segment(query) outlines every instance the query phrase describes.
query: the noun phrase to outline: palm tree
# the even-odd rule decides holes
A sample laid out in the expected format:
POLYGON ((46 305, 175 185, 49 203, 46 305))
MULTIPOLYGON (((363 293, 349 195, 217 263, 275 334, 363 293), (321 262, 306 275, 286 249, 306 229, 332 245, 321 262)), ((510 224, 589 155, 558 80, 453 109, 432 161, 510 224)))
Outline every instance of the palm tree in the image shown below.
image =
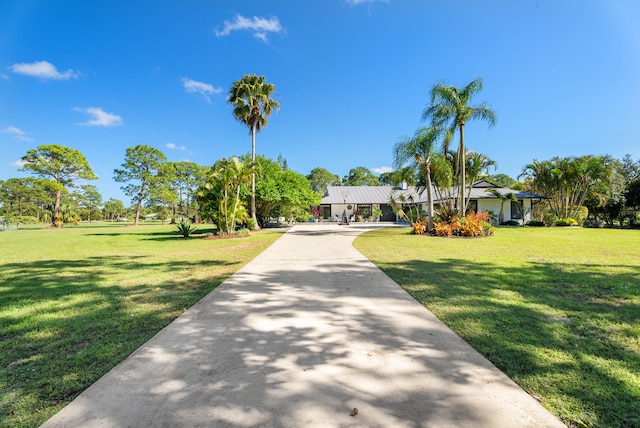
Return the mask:
MULTIPOLYGON (((245 74, 240 80, 234 82, 229 92, 228 102, 233 105, 233 114, 236 119, 246 125, 250 131, 252 142, 252 162, 255 162, 256 151, 255 148, 255 135, 263 127, 267 125, 267 119, 273 111, 279 109, 279 103, 271 98, 271 94, 275 90, 275 86, 271 83, 265 82, 265 76, 258 76, 254 74, 249 75, 245 74)), ((255 195, 255 172, 253 172, 251 179, 251 216, 257 225, 255 195)))
POLYGON ((497 163, 481 153, 473 152, 467 152, 466 166, 467 176, 469 183, 469 188, 467 194, 466 204, 468 205, 470 198, 473 183, 480 177, 487 174, 490 167, 496 168, 497 163))
POLYGON ((394 167, 398 169, 402 168, 405 164, 410 163, 410 167, 416 171, 417 175, 423 179, 426 184, 426 188, 428 204, 428 223, 427 232, 433 231, 433 192, 431 174, 431 160, 435 150, 436 141, 440 135, 440 128, 435 126, 431 127, 423 127, 417 130, 413 137, 406 137, 398 142, 394 147, 394 167))
POLYGON ((501 194, 497 189, 488 189, 487 191, 497 197, 501 201, 501 206, 498 219, 499 224, 502 224, 504 221, 504 203, 507 201, 518 201, 518 199, 514 193, 510 192, 505 194, 501 194))
POLYGON ((207 180, 204 187, 209 190, 215 189, 219 191, 218 198, 218 228, 227 234, 233 233, 238 218, 238 214, 244 210, 240 200, 240 192, 242 185, 246 184, 250 175, 253 173, 253 164, 246 164, 234 156, 228 159, 223 158, 216 162, 207 180))
POLYGON ((471 119, 481 119, 487 121, 492 127, 496 120, 496 113, 488 107, 486 101, 475 106, 469 105, 472 97, 483 88, 483 78, 476 78, 461 90, 454 86, 449 86, 441 82, 435 84, 431 90, 431 104, 425 108, 422 116, 423 120, 431 119, 432 125, 438 126, 446 131, 444 142, 445 155, 448 151, 450 142, 457 129, 459 131, 460 137, 456 162, 456 172, 459 178, 459 188, 458 192, 459 204, 459 214, 464 215, 466 209, 465 202, 465 157, 464 126, 471 119))

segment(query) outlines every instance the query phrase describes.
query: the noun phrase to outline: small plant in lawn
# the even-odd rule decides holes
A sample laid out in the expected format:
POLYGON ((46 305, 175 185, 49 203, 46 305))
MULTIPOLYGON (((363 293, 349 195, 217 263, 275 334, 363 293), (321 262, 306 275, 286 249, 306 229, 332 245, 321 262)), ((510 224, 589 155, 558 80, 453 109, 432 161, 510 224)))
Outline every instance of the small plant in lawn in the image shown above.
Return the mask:
POLYGON ((189 222, 185 221, 182 221, 176 225, 175 228, 176 233, 180 235, 184 238, 189 238, 192 234, 198 230, 198 228, 189 222))

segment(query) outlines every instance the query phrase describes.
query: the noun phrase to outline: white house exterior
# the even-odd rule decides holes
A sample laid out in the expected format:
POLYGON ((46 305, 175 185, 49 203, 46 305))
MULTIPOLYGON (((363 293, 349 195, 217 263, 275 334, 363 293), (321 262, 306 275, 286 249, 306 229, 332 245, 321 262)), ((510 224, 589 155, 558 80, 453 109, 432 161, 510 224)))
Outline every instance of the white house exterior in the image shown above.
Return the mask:
MULTIPOLYGON (((383 212, 380 221, 396 221, 397 219, 389 204, 392 194, 396 201, 410 200, 422 210, 427 211, 427 197, 426 192, 419 193, 416 187, 412 186, 395 187, 389 186, 327 186, 327 194, 322 200, 319 206, 319 216, 322 221, 340 221, 345 214, 349 220, 353 220, 360 216, 364 219, 370 218, 374 210, 379 209, 383 212)), ((488 190, 493 188, 503 196, 512 193, 518 201, 505 201, 503 208, 503 221, 514 220, 521 224, 532 219, 532 207, 545 198, 541 195, 500 187, 485 180, 480 180, 471 186, 471 194, 468 207, 469 211, 487 211, 493 214, 496 224, 502 203, 498 197, 488 190)), ((435 206, 445 201, 438 200, 434 191, 434 202, 435 206)), ((455 198, 455 191, 450 195, 455 198)))

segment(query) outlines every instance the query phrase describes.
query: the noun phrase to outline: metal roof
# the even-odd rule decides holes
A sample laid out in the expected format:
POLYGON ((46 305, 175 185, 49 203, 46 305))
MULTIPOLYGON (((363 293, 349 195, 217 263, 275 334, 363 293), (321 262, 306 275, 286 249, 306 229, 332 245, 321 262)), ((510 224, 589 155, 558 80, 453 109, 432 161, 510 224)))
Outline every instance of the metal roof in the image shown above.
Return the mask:
POLYGON ((426 193, 421 197, 414 186, 407 186, 406 191, 397 187, 387 186, 327 186, 327 195, 322 199, 321 204, 339 204, 348 203, 359 204, 380 203, 385 204, 389 203, 392 192, 397 199, 401 193, 407 198, 412 197, 415 202, 422 202, 426 201, 426 193))
MULTIPOLYGON (((327 186, 327 195, 322 199, 321 204, 341 204, 345 203, 360 204, 365 204, 376 203, 385 204, 389 203, 390 197, 393 194, 396 200, 402 199, 400 195, 404 195, 407 200, 412 198, 415 203, 423 203, 427 202, 427 195, 425 190, 422 194, 419 194, 415 186, 407 186, 405 190, 398 187, 386 186, 327 186)), ((533 193, 506 188, 502 188, 485 180, 481 180, 473 184, 471 191, 471 200, 484 199, 497 199, 495 195, 488 191, 488 189, 496 189, 500 194, 505 195, 512 193, 519 199, 545 199, 545 197, 533 193)), ((457 194, 457 189, 452 189, 450 197, 455 198, 457 194)), ((434 202, 438 202, 435 193, 434 195, 434 202)))

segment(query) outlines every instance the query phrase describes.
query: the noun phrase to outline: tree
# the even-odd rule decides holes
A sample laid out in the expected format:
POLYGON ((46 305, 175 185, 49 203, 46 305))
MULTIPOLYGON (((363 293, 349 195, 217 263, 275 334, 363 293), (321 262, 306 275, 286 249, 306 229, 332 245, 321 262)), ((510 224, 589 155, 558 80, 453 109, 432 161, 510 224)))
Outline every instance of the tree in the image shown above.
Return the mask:
POLYGON ((534 161, 524 167, 521 176, 527 178, 532 191, 546 196, 548 205, 552 213, 561 218, 578 218, 578 213, 587 198, 599 198, 601 203, 606 203, 608 190, 613 171, 610 158, 606 156, 596 156, 588 155, 579 157, 555 157, 547 161, 534 161))
POLYGON ((54 181, 36 177, 26 177, 24 178, 10 178, 5 181, 0 181, 0 212, 7 217, 20 216, 30 216, 37 217, 40 221, 43 217, 43 213, 48 205, 51 205, 51 200, 52 196, 56 192, 51 192, 52 188, 58 185, 54 181))
POLYGON ((459 202, 458 211, 460 215, 464 215, 466 208, 464 193, 466 188, 465 183, 466 152, 464 136, 465 125, 469 120, 479 119, 487 121, 490 126, 495 126, 496 114, 485 102, 475 105, 469 105, 474 95, 483 89, 484 82, 482 78, 476 78, 461 90, 454 86, 449 86, 440 81, 432 87, 430 104, 425 109, 422 116, 423 120, 431 119, 431 124, 446 131, 444 142, 444 151, 446 156, 451 141, 457 129, 460 138, 457 151, 456 170, 458 181, 458 194, 459 202))
POLYGON ((498 220, 499 224, 502 224, 504 221, 504 203, 507 201, 518 201, 518 199, 513 192, 509 192, 505 194, 500 193, 497 189, 490 188, 486 190, 495 196, 500 200, 501 204, 498 220))
MULTIPOLYGON (((271 98, 271 94, 275 90, 275 86, 271 83, 265 82, 265 76, 258 76, 254 74, 249 75, 245 74, 242 79, 234 82, 229 92, 228 102, 232 104, 234 117, 249 128, 252 142, 251 160, 254 164, 256 160, 255 139, 256 133, 260 131, 263 127, 267 125, 267 119, 273 111, 279 109, 279 103, 271 98)), ((256 214, 255 193, 256 186, 255 181, 255 171, 251 178, 251 217, 257 222, 256 214)))
MULTIPOLYGON (((321 195, 313 191, 308 180, 303 175, 289 169, 284 170, 281 164, 263 156, 257 156, 255 166, 257 179, 256 188, 256 205, 257 213, 259 220, 269 217, 290 216, 297 208, 307 209, 311 206, 316 205, 321 201, 321 195)), ((247 157, 245 162, 250 162, 247 157)))
POLYGON ((367 167, 360 167, 352 168, 349 172, 347 176, 343 177, 342 182, 343 186, 376 186, 380 185, 378 177, 373 174, 367 167))
POLYGON ((467 152, 466 168, 469 187, 467 194, 466 207, 470 199, 472 186, 474 182, 484 175, 487 175, 489 167, 496 167, 496 162, 490 159, 486 156, 480 153, 474 152, 467 152))
POLYGON ((178 197, 178 207, 182 217, 189 217, 189 207, 194 204, 195 217, 197 222, 197 203, 194 197, 198 187, 205 181, 206 172, 206 168, 193 162, 185 161, 180 162, 168 162, 166 166, 172 170, 170 183, 178 197))
POLYGON ((114 181, 128 184, 121 188, 127 196, 132 197, 132 202, 136 204, 136 211, 134 225, 138 225, 142 204, 144 200, 148 197, 151 188, 156 182, 162 178, 158 173, 161 166, 166 160, 165 155, 160 151, 150 146, 144 145, 139 145, 126 149, 125 161, 122 165, 123 169, 114 169, 114 181), (136 181, 139 183, 130 183, 136 181))
POLYGON ((497 174, 493 175, 489 175, 487 178, 488 181, 501 187, 512 188, 517 182, 516 180, 509 176, 505 174, 497 174))
POLYGON ((63 190, 73 186, 74 182, 79 179, 92 180, 97 179, 84 155, 79 151, 68 147, 57 145, 42 145, 34 149, 28 150, 27 154, 22 158, 24 165, 21 170, 32 172, 38 176, 45 178, 50 178, 56 183, 55 200, 52 218, 52 225, 56 227, 61 227, 62 223, 59 217, 60 203, 63 190))
POLYGON ((427 211, 428 219, 427 232, 432 232, 434 219, 433 212, 433 191, 431 171, 431 159, 434 152, 437 141, 441 134, 439 127, 422 127, 416 131, 413 137, 405 137, 394 145, 394 167, 398 169, 409 163, 419 177, 424 180, 425 186, 422 190, 426 190, 427 194, 428 207, 427 211))
POLYGON ((214 218, 218 229, 225 234, 233 234, 237 223, 246 221, 241 214, 247 212, 241 200, 241 187, 249 183, 253 172, 253 164, 244 162, 236 157, 232 157, 228 159, 223 158, 216 162, 210 172, 203 187, 199 193, 200 198, 207 207, 210 216, 214 218))
POLYGON ((82 197, 79 201, 80 207, 86 209, 88 214, 87 215, 88 222, 91 222, 91 216, 92 212, 98 209, 102 204, 102 197, 95 186, 89 185, 82 185, 81 188, 81 193, 82 197))
POLYGON ((393 186, 398 186, 405 182, 408 185, 416 185, 418 181, 415 170, 409 166, 389 172, 384 172, 379 175, 379 181, 380 185, 393 186))
POLYGON ((637 209, 640 208, 640 177, 639 177, 629 183, 628 184, 625 193, 626 202, 626 206, 633 209, 637 209))
POLYGON ((114 198, 110 198, 104 205, 103 211, 106 218, 108 218, 112 221, 117 218, 126 211, 126 209, 123 202, 119 200, 114 198))
POLYGON ((323 196, 327 194, 327 186, 339 186, 341 183, 340 177, 332 173, 326 169, 321 167, 316 167, 306 176, 307 180, 308 180, 312 190, 319 194, 323 196))

